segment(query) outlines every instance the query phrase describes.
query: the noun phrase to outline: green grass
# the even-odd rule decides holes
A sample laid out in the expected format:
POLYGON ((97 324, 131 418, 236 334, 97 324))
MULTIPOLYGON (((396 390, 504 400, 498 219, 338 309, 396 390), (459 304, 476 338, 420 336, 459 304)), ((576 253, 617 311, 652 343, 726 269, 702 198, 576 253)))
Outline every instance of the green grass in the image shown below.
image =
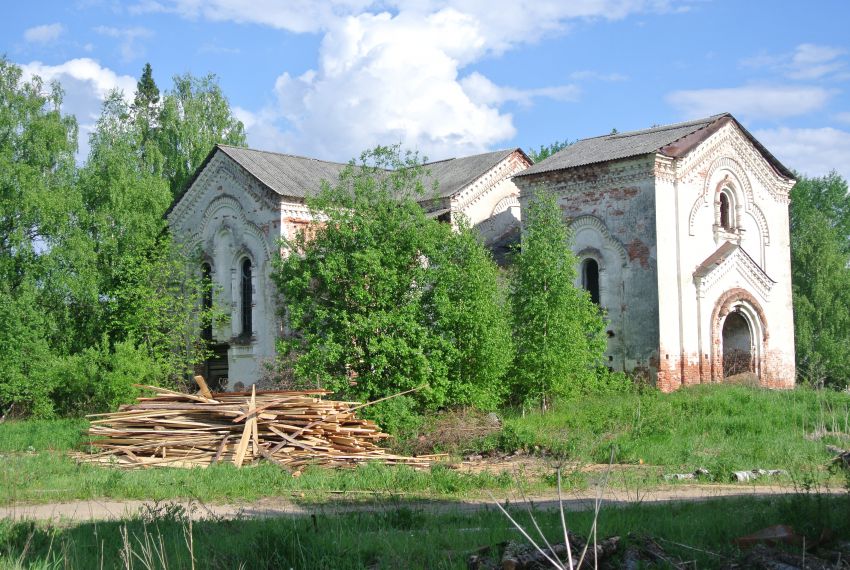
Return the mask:
POLYGON ((177 498, 196 498, 204 501, 223 502, 259 499, 266 496, 288 496, 305 494, 305 499, 320 499, 330 492, 372 491, 382 495, 408 495, 412 498, 459 497, 478 493, 482 489, 506 489, 514 482, 512 475, 464 474, 438 465, 427 471, 418 471, 405 466, 394 467, 371 463, 351 470, 306 469, 300 477, 295 478, 275 465, 264 462, 256 466, 238 469, 230 465, 221 465, 206 469, 159 469, 130 471, 92 465, 77 465, 72 459, 57 454, 36 454, 4 458, 0 464, 0 504, 39 503, 98 498, 163 500, 177 498))
POLYGON ((802 389, 790 391, 771 391, 739 386, 706 385, 685 388, 671 394, 661 394, 655 391, 587 397, 558 403, 550 412, 507 417, 497 443, 504 448, 543 448, 556 455, 583 462, 604 463, 608 461, 611 446, 615 446, 617 463, 660 466, 668 470, 691 471, 700 466, 715 473, 716 480, 725 480, 732 471, 757 468, 789 470, 795 477, 821 471, 831 458, 826 449, 827 442, 847 446, 850 436, 850 394, 802 389), (845 434, 815 439, 805 437, 819 429, 845 434))
MULTIPOLYGON (((559 403, 546 414, 507 415, 501 433, 468 443, 468 447, 536 450, 580 463, 606 463, 612 446, 616 446, 616 462, 636 467, 618 472, 611 484, 628 488, 659 485, 663 473, 692 471, 699 466, 711 470, 711 481, 727 482, 732 471, 757 468, 789 470, 791 476, 778 482, 811 488, 830 480, 842 484, 841 476, 824 469, 831 457, 824 445, 832 442, 847 448, 850 440, 838 434, 814 441, 805 436, 821 428, 844 434, 850 433, 850 394, 801 389, 785 392, 717 385, 688 388, 669 395, 653 392, 596 396, 559 403)), ((439 465, 429 471, 371 465, 343 472, 308 468, 299 479, 269 463, 238 470, 226 464, 205 470, 155 469, 144 471, 127 471, 92 465, 78 465, 67 452, 85 447, 84 420, 6 422, 0 425, 0 504, 40 503, 79 499, 149 499, 196 498, 206 501, 252 500, 265 496, 304 494, 308 500, 320 500, 331 491, 375 491, 382 494, 400 494, 414 498, 445 498, 479 496, 487 489, 505 489, 513 483, 515 474, 463 474, 439 465)), ((575 472, 568 474, 568 484, 572 489, 592 486, 595 475, 575 472)), ((551 478, 528 482, 536 492, 553 486, 551 478)))
MULTIPOLYGON (((191 531, 195 567, 215 569, 268 568, 352 569, 357 568, 465 568, 467 555, 482 547, 520 538, 501 513, 494 511, 434 514, 402 507, 392 511, 329 515, 318 512, 314 516, 277 519, 194 522, 191 531)), ((850 496, 826 497, 812 494, 758 499, 751 498, 721 499, 696 503, 651 504, 603 508, 599 520, 599 536, 621 535, 634 531, 656 538, 669 553, 685 560, 697 560, 697 568, 716 568, 738 554, 731 539, 773 524, 789 524, 812 540, 827 528, 839 539, 850 538, 850 496), (720 556, 688 549, 672 543, 698 548, 720 556)), ((0 522, 0 568, 125 568, 121 552, 130 550, 136 568, 188 569, 193 566, 187 540, 191 528, 180 510, 165 508, 156 516, 121 522, 91 523, 74 526, 0 522)), ((557 511, 538 512, 537 519, 550 540, 560 539, 560 529, 557 511)), ((568 527, 586 536, 591 524, 591 513, 567 513, 568 527)), ((530 531, 529 517, 513 508, 518 519, 530 531)))

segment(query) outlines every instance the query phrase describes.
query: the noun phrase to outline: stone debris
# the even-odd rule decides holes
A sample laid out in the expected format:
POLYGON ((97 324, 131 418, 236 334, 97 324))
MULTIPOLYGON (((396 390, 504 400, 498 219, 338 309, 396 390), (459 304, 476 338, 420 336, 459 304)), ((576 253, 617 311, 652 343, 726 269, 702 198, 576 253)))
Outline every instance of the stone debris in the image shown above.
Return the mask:
MULTIPOLYGON (((692 568, 690 564, 670 555, 654 540, 648 537, 630 534, 625 541, 620 536, 613 536, 598 541, 594 549, 594 544, 588 545, 584 538, 569 532, 570 549, 574 568, 627 569, 651 568, 655 567, 679 569, 692 568)), ((566 543, 558 543, 539 550, 527 543, 516 541, 508 541, 493 548, 485 547, 478 550, 467 558, 467 570, 536 570, 551 569, 553 565, 548 558, 559 561, 565 569, 569 566, 566 543)))
POLYGON ((827 445, 827 450, 835 455, 833 462, 838 465, 842 466, 846 469, 850 469, 850 450, 846 450, 832 445, 827 445))
POLYGON ((664 480, 670 481, 673 480, 691 480, 696 479, 700 477, 706 477, 710 476, 710 472, 706 469, 701 467, 690 473, 679 473, 667 474, 663 476, 664 480))
POLYGON ((732 473, 732 478, 738 482, 748 482, 765 476, 770 477, 788 475, 788 471, 777 469, 772 470, 756 469, 748 471, 736 471, 732 473))

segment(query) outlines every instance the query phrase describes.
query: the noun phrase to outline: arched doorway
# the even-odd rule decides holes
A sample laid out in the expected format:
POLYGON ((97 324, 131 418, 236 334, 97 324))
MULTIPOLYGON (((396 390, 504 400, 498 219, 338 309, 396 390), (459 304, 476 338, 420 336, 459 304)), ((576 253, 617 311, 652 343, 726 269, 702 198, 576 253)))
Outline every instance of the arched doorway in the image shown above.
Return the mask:
POLYGON ((724 320, 722 330, 722 341, 723 353, 722 357, 724 377, 728 377, 746 373, 755 372, 753 365, 753 350, 752 333, 747 318, 737 309, 728 314, 724 320))

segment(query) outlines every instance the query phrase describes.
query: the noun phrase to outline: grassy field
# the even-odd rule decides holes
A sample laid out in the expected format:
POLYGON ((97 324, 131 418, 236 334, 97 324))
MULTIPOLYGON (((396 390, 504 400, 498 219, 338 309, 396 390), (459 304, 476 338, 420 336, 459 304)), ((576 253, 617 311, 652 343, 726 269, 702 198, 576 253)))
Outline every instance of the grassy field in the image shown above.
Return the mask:
MULTIPOLYGON (((189 524, 181 512, 166 508, 131 521, 84 524, 70 527, 0 521, 0 568, 208 568, 212 569, 263 568, 347 569, 362 568, 465 568, 467 555, 482 547, 520 538, 503 515, 494 511, 470 513, 432 514, 403 507, 393 511, 262 520, 206 521, 189 524)), ((604 507, 599 518, 600 537, 636 532, 655 538, 670 555, 697 562, 696 568, 715 568, 738 555, 731 539, 774 524, 789 524, 812 540, 827 528, 838 537, 850 537, 850 496, 826 497, 812 494, 765 499, 719 499, 708 502, 604 507)), ((537 513, 538 522, 551 541, 559 538, 559 517, 553 510, 537 513)), ((569 513, 568 527, 586 537, 592 521, 590 513, 569 513)), ((514 515, 531 531, 527 514, 514 510, 514 515)))
MULTIPOLYGON (((850 394, 799 389, 788 393, 731 386, 700 386, 665 395, 653 391, 590 397, 559 403, 548 414, 505 414, 501 430, 485 437, 456 439, 448 448, 455 453, 526 450, 576 465, 607 462, 612 445, 616 450, 616 462, 635 467, 612 481, 616 485, 658 485, 663 473, 692 471, 699 466, 711 471, 710 482, 729 482, 731 471, 757 468, 789 470, 790 475, 781 482, 811 489, 831 479, 840 485, 842 476, 826 470, 830 458, 826 443, 850 447, 850 394)), ((270 464, 238 470, 226 465, 204 470, 157 469, 146 471, 128 471, 76 464, 67 452, 85 448, 84 420, 5 422, 0 427, 0 504, 100 498, 154 499, 195 498, 207 501, 249 500, 267 496, 305 493, 308 499, 325 497, 329 491, 375 491, 380 493, 442 498, 480 496, 484 489, 507 489, 514 483, 515 473, 463 474, 440 465, 426 472, 372 465, 348 471, 309 469, 298 479, 270 464)), ((576 470, 567 477, 571 488, 586 487, 593 476, 576 470)), ((527 482, 533 491, 552 487, 551 477, 527 482)))
POLYGON ((850 394, 802 389, 791 391, 771 391, 738 386, 707 385, 685 388, 671 394, 662 394, 655 391, 604 396, 559 403, 550 412, 507 417, 503 430, 492 444, 507 448, 544 449, 555 455, 589 463, 607 463, 612 446, 616 448, 616 462, 624 464, 643 464, 685 471, 703 467, 715 474, 715 480, 724 482, 732 471, 758 468, 787 470, 798 475, 821 472, 831 458, 825 444, 850 446, 850 394))

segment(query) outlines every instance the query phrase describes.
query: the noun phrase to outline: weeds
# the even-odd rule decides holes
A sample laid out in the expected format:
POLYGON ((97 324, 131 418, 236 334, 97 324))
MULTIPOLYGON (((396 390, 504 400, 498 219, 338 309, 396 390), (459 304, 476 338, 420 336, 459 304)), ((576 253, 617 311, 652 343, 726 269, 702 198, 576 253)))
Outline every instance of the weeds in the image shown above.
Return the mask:
MULTIPOLYGON (((432 513, 422 508, 403 508, 396 511, 329 515, 317 510, 313 516, 230 521, 197 520, 190 522, 167 519, 150 521, 134 520, 62 526, 0 522, 0 568, 63 568, 78 569, 117 568, 143 570, 150 568, 188 569, 195 568, 227 569, 242 568, 307 568, 343 570, 372 567, 465 569, 467 556, 486 545, 495 549, 503 542, 521 540, 521 533, 498 511, 432 513)), ((850 536, 850 496, 808 494, 757 499, 751 498, 718 499, 693 503, 644 504, 621 507, 605 502, 596 517, 593 511, 568 513, 571 528, 590 529, 596 520, 598 536, 625 536, 636 529, 662 543, 670 555, 696 560, 699 568, 717 568, 721 557, 727 560, 737 555, 732 539, 776 523, 787 524, 805 536, 817 537, 827 528, 838 538, 850 536)), ((538 510, 533 514, 541 531, 551 538, 563 534, 563 524, 558 508, 551 510, 538 510)), ((521 527, 533 530, 534 524, 526 511, 511 514, 521 527)), ((593 560, 589 546, 584 568, 593 560)))

